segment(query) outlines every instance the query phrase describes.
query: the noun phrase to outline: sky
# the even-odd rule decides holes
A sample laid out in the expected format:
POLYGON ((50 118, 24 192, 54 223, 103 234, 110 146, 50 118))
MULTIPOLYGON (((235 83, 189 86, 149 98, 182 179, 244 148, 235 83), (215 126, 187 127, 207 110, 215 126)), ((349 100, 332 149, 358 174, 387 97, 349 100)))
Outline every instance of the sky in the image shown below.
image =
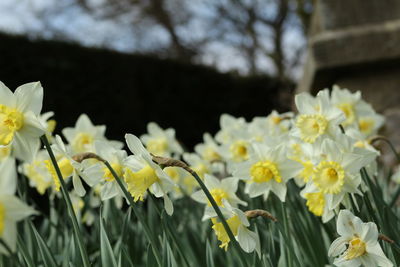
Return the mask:
MULTIPOLYGON (((127 53, 136 52, 145 52, 149 46, 155 48, 165 46, 169 41, 169 36, 162 28, 150 24, 132 29, 131 17, 138 16, 133 11, 116 19, 96 19, 92 14, 88 14, 85 10, 75 4, 75 0, 0 0, 0 31, 16 34, 26 35, 31 38, 49 39, 56 38, 79 43, 85 46, 103 47, 127 53)), ((248 66, 243 58, 243 54, 236 48, 216 40, 203 47, 198 61, 203 64, 216 66, 221 72, 236 71, 242 74, 247 74, 248 66)), ((189 8, 194 16, 189 25, 177 29, 181 35, 191 39, 201 38, 209 28, 204 26, 210 15, 205 0, 191 0, 189 8)), ((285 51, 288 56, 305 43, 302 33, 297 29, 287 30, 285 37, 285 51)), ((267 73, 274 73, 273 64, 269 59, 260 55, 258 62, 261 69, 267 73)), ((301 66, 292 71, 291 75, 297 80, 301 75, 301 66)), ((107 0, 90 0, 90 4, 95 6, 107 0)), ((267 39, 269 32, 265 32, 267 39)))

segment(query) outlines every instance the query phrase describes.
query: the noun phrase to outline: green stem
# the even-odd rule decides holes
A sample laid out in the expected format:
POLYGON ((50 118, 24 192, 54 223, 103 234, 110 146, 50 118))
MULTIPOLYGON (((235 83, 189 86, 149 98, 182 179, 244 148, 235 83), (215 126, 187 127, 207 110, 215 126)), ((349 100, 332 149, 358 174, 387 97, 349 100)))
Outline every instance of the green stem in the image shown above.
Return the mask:
POLYGON ((219 218, 233 245, 237 253, 236 254, 242 266, 246 266, 245 262, 246 262, 243 258, 242 251, 231 230, 222 213, 214 199, 209 191, 201 179, 197 174, 197 173, 189 168, 186 169, 192 174, 192 175, 196 180, 205 194, 219 218))
POLYGON ((73 226, 74 233, 76 237, 78 244, 82 260, 84 267, 90 267, 90 265, 86 249, 85 248, 81 232, 80 231, 78 222, 75 213, 73 209, 72 203, 66 188, 66 185, 63 178, 56 159, 50 145, 46 135, 41 136, 41 140, 44 144, 49 155, 53 165, 56 171, 58 178, 60 182, 62 195, 68 210, 69 216, 71 219, 73 226))
POLYGON ((135 215, 141 224, 148 239, 152 247, 153 252, 157 262, 160 267, 162 265, 161 258, 160 254, 161 255, 156 246, 157 242, 156 240, 151 233, 150 229, 144 219, 139 212, 136 207, 133 199, 131 195, 126 189, 119 176, 118 175, 108 162, 104 160, 103 162, 110 171, 113 176, 118 184, 129 203, 135 215))

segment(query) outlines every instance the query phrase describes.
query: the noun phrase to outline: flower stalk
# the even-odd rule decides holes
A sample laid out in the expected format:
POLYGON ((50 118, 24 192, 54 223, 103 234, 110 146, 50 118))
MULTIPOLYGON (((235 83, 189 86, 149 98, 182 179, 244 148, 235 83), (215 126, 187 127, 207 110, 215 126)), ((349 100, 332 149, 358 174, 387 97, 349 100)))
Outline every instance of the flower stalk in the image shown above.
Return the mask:
POLYGON ((67 207, 68 212, 72 222, 75 236, 76 236, 83 264, 84 267, 90 267, 90 264, 88 256, 83 240, 82 235, 80 231, 79 225, 73 208, 71 200, 67 191, 66 186, 56 159, 54 154, 52 150, 46 135, 44 135, 40 138, 44 145, 49 155, 52 163, 56 171, 56 173, 60 183, 62 195, 64 200, 67 207))
POLYGON ((179 167, 184 169, 192 175, 200 186, 203 191, 210 202, 212 206, 219 218, 224 228, 228 235, 231 242, 232 242, 237 254, 236 254, 242 266, 245 266, 245 261, 242 256, 242 251, 230 228, 216 202, 211 194, 205 185, 202 180, 195 171, 191 169, 188 165, 181 161, 170 158, 166 158, 152 155, 153 157, 153 161, 163 167, 179 167))

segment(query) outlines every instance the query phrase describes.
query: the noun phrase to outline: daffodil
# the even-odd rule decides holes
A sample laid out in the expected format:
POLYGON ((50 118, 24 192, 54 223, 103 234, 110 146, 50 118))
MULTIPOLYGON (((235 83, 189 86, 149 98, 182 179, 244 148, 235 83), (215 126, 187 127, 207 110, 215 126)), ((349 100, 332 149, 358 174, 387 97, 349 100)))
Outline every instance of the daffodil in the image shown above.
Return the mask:
POLYGON ((299 194, 306 200, 306 205, 310 212, 317 216, 322 217, 323 224, 327 222, 333 218, 338 208, 338 206, 334 209, 330 209, 328 205, 329 198, 327 197, 328 195, 321 192, 312 182, 308 182, 306 186, 299 194))
MULTIPOLYGON (((247 203, 236 196, 236 192, 238 187, 239 178, 230 177, 219 180, 215 177, 211 175, 206 174, 205 177, 204 182, 207 188, 218 206, 222 206, 224 202, 222 201, 225 200, 232 206, 236 208, 239 204, 247 207, 247 203)), ((202 189, 192 194, 192 198, 197 201, 211 206, 211 204, 202 189)))
MULTIPOLYGON (((63 129, 62 132, 64 136, 67 140, 71 148, 71 152, 75 154, 85 152, 94 152, 94 143, 96 140, 103 141, 107 141, 106 137, 105 136, 106 126, 104 125, 95 126, 86 114, 81 114, 73 128, 69 127, 63 129)), ((115 148, 119 149, 123 147, 123 143, 116 141, 109 141, 115 148)))
POLYGON ((264 144, 253 143, 253 149, 249 156, 249 160, 242 163, 237 164, 232 176, 244 179, 246 183, 245 192, 250 195, 251 198, 263 195, 265 199, 267 199, 271 191, 277 195, 280 200, 284 202, 287 190, 286 183, 289 179, 295 177, 301 171, 302 165, 295 161, 288 159, 286 153, 286 148, 283 144, 272 148, 264 144))
POLYGON ((218 144, 217 144, 209 133, 205 133, 203 136, 203 143, 201 143, 195 146, 195 152, 201 156, 204 160, 211 162, 223 160, 219 152, 218 144))
POLYGON ((257 128, 259 133, 264 133, 263 137, 259 134, 255 139, 263 139, 269 136, 278 136, 282 134, 287 133, 290 129, 292 125, 291 120, 294 115, 292 112, 288 112, 280 114, 274 109, 267 117, 255 117, 251 122, 250 126, 255 132, 257 128))
MULTIPOLYGON (((72 158, 73 154, 70 147, 65 146, 60 136, 56 135, 55 142, 52 146, 52 148, 55 154, 58 166, 61 172, 63 179, 66 179, 72 176, 72 181, 74 189, 79 196, 85 195, 86 191, 83 186, 80 176, 82 176, 82 165, 78 162, 72 158)), ((45 161, 46 167, 50 173, 53 179, 55 191, 60 191, 60 182, 54 166, 51 160, 49 159, 45 161)))
POLYGON ((385 122, 385 118, 381 115, 375 112, 375 111, 370 104, 364 102, 363 101, 361 105, 360 105, 358 118, 357 125, 360 132, 366 137, 370 137, 378 132, 378 130, 382 127, 385 122))
POLYGON ((150 122, 147 127, 148 134, 142 135, 140 138, 145 145, 148 151, 153 154, 158 156, 169 157, 172 155, 178 156, 183 153, 183 149, 175 138, 175 130, 171 128, 164 130, 159 127, 156 123, 150 122))
MULTIPOLYGON (((4 194, 1 191, 0 196, 0 237, 7 245, 13 252, 16 251, 17 231, 17 223, 25 218, 37 213, 36 211, 27 205, 19 199, 13 195, 8 194, 4 194)), ((0 253, 4 254, 8 254, 8 251, 0 244, 0 253)))
POLYGON ((359 267, 357 266, 372 267, 380 266, 383 267, 390 267, 394 265, 384 254, 378 241, 378 230, 376 224, 372 222, 364 223, 357 217, 347 210, 340 210, 337 221, 337 231, 340 237, 333 241, 327 254, 332 257, 336 257, 333 264, 337 266, 346 266, 359 267))
POLYGON ((172 215, 173 211, 173 206, 171 201, 167 194, 170 191, 176 186, 169 176, 162 170, 160 166, 153 162, 152 157, 148 151, 144 147, 140 140, 135 136, 131 134, 126 134, 125 137, 128 147, 134 155, 127 158, 125 162, 127 168, 125 169, 124 178, 128 188, 128 190, 134 199, 135 202, 139 200, 143 202, 147 189, 157 198, 162 197, 164 198, 164 206, 167 214, 172 215))
POLYGON ((330 139, 326 139, 322 142, 319 163, 315 165, 312 181, 320 191, 328 196, 329 200, 329 208, 334 209, 343 199, 346 193, 356 193, 361 194, 358 188, 361 182, 361 178, 359 173, 360 169, 366 166, 376 159, 377 154, 367 150, 355 147, 352 144, 351 138, 343 134, 339 134, 335 141, 330 139))
MULTIPOLYGON (((230 205, 228 201, 223 200, 223 207, 220 207, 222 213, 225 219, 235 238, 238 242, 240 246, 245 252, 250 253, 255 250, 259 256, 261 255, 260 244, 259 236, 247 228, 251 225, 250 224, 244 212, 239 209, 235 208, 230 205)), ((221 244, 219 247, 224 249, 227 251, 230 241, 229 237, 225 229, 213 209, 209 209, 207 214, 205 215, 205 219, 211 219, 213 225, 212 228, 221 244)))
POLYGON ((25 162, 20 166, 19 171, 28 178, 30 187, 35 187, 39 194, 43 195, 47 189, 54 185, 53 178, 47 167, 50 159, 47 150, 40 150, 36 155, 34 159, 30 162, 25 162))
POLYGON ((334 136, 339 129, 339 125, 346 119, 342 111, 331 103, 328 90, 318 92, 316 98, 313 98, 305 92, 295 96, 295 102, 299 113, 296 119, 295 126, 292 131, 293 135, 301 138, 304 142, 313 143, 318 139, 325 136, 331 137, 334 136))
POLYGON ((216 141, 217 141, 222 144, 232 143, 233 141, 233 135, 235 131, 245 128, 246 124, 246 122, 244 118, 240 117, 241 118, 236 118, 230 115, 226 114, 222 114, 220 118, 220 128, 221 128, 217 133, 215 137, 216 141))
POLYGON ((0 147, 11 147, 12 155, 21 160, 26 161, 31 161, 39 148, 40 144, 40 136, 45 133, 45 127, 41 123, 39 117, 42 108, 43 94, 43 88, 39 82, 29 83, 23 85, 17 88, 13 94, 1 81, 0 84, 0 147))
MULTIPOLYGON (((84 165, 82 174, 86 182, 92 187, 98 184, 100 185, 100 196, 103 201, 114 197, 122 193, 120 188, 114 177, 109 169, 105 165, 103 162, 96 161, 94 162, 90 159, 84 160, 83 165, 84 165)), ((97 155, 109 162, 109 163, 119 177, 123 180, 125 169, 124 162, 127 157, 126 151, 117 149, 108 142, 106 141, 95 141, 94 146, 94 150, 97 155)))

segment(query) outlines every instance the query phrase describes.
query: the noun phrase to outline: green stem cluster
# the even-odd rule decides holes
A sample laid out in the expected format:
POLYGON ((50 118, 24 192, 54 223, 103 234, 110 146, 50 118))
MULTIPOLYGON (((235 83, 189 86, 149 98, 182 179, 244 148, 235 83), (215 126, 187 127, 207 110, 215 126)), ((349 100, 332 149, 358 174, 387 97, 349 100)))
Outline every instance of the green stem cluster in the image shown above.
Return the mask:
POLYGON ((74 233, 78 243, 79 249, 84 267, 90 267, 90 264, 87 252, 82 238, 82 234, 80 231, 78 222, 75 213, 73 209, 72 203, 70 198, 61 172, 54 154, 52 150, 46 135, 41 136, 41 140, 45 146, 55 170, 61 186, 61 190, 63 198, 67 207, 68 212, 72 222, 74 233))

